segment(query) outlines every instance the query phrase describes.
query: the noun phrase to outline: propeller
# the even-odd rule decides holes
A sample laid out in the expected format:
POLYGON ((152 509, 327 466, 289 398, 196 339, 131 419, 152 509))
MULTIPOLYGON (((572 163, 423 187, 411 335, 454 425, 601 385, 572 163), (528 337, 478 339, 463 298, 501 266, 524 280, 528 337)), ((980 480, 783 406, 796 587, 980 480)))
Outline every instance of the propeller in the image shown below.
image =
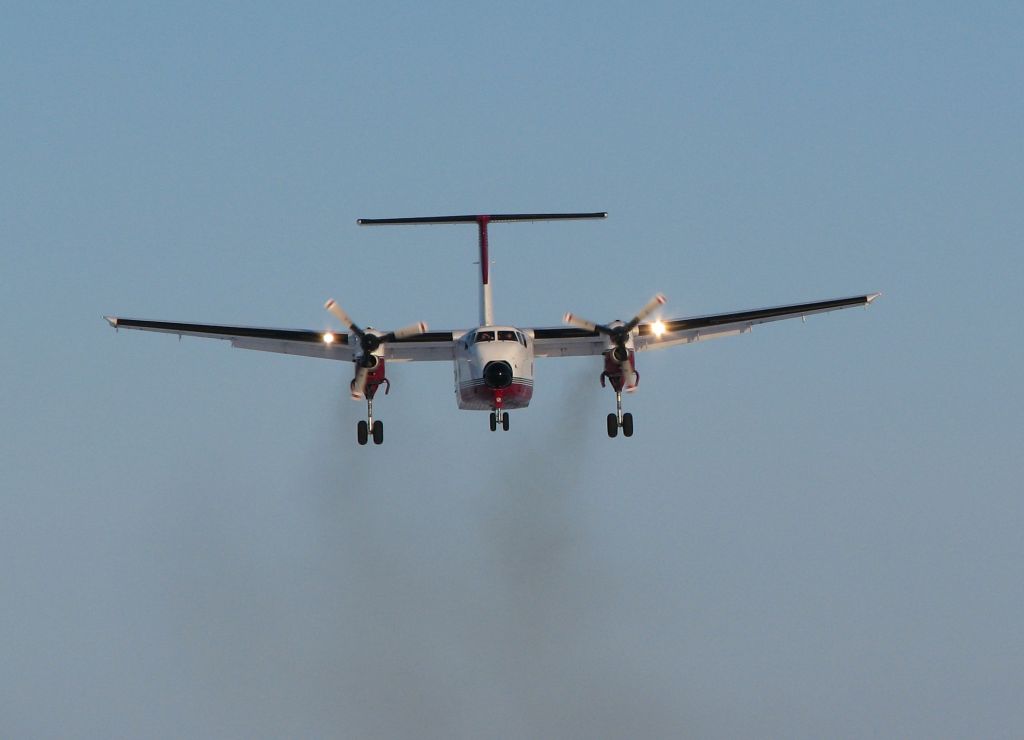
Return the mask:
POLYGON ((595 331, 608 336, 614 345, 611 355, 614 360, 619 363, 624 378, 632 379, 626 385, 628 390, 635 388, 635 374, 629 363, 629 354, 626 344, 632 331, 637 327, 639 323, 657 308, 665 303, 667 299, 664 295, 659 293, 654 296, 631 320, 625 323, 616 321, 609 324, 598 324, 571 313, 565 313, 564 322, 570 325, 589 331, 595 331))
POLYGON ((364 329, 355 324, 344 310, 331 298, 325 304, 325 308, 341 321, 359 340, 361 353, 357 360, 357 371, 352 386, 352 399, 362 399, 369 371, 377 366, 379 359, 374 353, 383 345, 389 341, 411 337, 425 333, 429 327, 422 321, 397 330, 381 334, 371 329, 364 329))

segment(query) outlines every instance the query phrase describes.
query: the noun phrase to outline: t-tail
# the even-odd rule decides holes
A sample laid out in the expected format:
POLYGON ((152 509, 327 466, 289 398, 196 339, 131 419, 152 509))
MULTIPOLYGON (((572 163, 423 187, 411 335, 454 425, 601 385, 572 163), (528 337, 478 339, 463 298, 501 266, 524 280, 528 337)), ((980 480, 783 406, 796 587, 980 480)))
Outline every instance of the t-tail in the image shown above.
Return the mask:
POLYGON ((480 275, 481 280, 480 303, 481 324, 487 326, 494 325, 488 239, 488 224, 501 222, 603 219, 607 217, 607 212, 594 212, 590 213, 553 213, 470 215, 374 219, 357 219, 358 225, 405 225, 428 224, 456 224, 465 223, 476 224, 478 228, 480 275))

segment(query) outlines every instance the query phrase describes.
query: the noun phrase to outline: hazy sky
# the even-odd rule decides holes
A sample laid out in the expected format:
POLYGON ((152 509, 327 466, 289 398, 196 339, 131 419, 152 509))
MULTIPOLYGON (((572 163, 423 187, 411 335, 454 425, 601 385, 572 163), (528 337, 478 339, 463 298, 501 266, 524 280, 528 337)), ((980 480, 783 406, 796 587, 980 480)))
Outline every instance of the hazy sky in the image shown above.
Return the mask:
POLYGON ((1024 11, 1019 3, 426 3, 202 3, 9 3, 0 22, 0 374, 0 736, 13 738, 890 737, 1019 737, 1024 735, 1024 540, 1021 317, 1024 232, 1024 11), (346 398, 351 369, 338 363, 229 349, 225 343, 110 330, 100 315, 322 329, 334 325, 322 302, 332 295, 360 322, 387 328, 425 319, 434 329, 467 327, 477 320, 475 234, 465 227, 358 229, 356 217, 607 209, 607 222, 498 225, 491 232, 496 319, 525 326, 555 325, 567 309, 601 321, 627 317, 659 290, 674 317, 884 290, 873 307, 756 328, 751 335, 640 356, 635 437, 607 440, 603 421, 615 398, 598 384, 599 360, 538 361, 535 399, 503 435, 488 432, 486 414, 457 411, 448 364, 395 365, 392 392, 375 407, 387 430, 384 447, 357 447, 354 427, 364 408, 346 398))

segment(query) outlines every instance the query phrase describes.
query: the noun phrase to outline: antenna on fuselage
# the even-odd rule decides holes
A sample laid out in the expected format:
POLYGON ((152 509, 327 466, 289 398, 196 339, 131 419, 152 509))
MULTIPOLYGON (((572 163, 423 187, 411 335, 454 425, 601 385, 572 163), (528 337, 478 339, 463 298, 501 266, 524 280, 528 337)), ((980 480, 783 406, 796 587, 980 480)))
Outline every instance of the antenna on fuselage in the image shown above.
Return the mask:
POLYGON ((487 326, 493 325, 493 306, 489 266, 488 225, 492 223, 524 221, 545 221, 568 220, 601 219, 607 218, 607 212, 582 213, 505 214, 444 216, 374 219, 357 219, 357 225, 407 225, 475 223, 478 227, 481 280, 480 304, 481 312, 481 324, 487 326))

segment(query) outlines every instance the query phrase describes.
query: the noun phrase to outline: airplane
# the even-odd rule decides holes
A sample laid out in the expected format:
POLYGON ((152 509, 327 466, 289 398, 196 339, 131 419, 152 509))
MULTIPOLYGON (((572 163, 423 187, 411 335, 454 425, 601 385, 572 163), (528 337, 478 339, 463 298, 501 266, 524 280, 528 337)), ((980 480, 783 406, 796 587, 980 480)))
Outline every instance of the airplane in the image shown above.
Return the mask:
POLYGON ((754 325, 871 304, 881 293, 701 316, 644 321, 667 301, 664 295, 658 293, 628 321, 617 320, 603 324, 565 313, 563 326, 525 328, 494 323, 488 230, 491 224, 528 221, 554 221, 608 218, 606 212, 438 216, 409 218, 357 219, 359 225, 471 224, 477 226, 480 273, 480 325, 466 329, 432 331, 422 322, 387 332, 357 325, 332 298, 324 305, 349 331, 341 332, 171 322, 104 316, 111 327, 228 340, 233 347, 334 360, 353 363, 351 398, 366 401, 367 417, 357 423, 357 444, 383 443, 383 422, 373 417, 373 399, 383 385, 385 396, 391 389, 386 372, 387 362, 440 361, 453 363, 458 409, 489 411, 489 430, 509 431, 509 411, 528 407, 534 391, 534 358, 589 356, 602 358, 601 386, 610 385, 615 394, 616 412, 607 414, 606 425, 609 438, 634 436, 633 414, 623 411, 622 394, 636 391, 640 378, 636 368, 636 353, 750 332, 754 325))

